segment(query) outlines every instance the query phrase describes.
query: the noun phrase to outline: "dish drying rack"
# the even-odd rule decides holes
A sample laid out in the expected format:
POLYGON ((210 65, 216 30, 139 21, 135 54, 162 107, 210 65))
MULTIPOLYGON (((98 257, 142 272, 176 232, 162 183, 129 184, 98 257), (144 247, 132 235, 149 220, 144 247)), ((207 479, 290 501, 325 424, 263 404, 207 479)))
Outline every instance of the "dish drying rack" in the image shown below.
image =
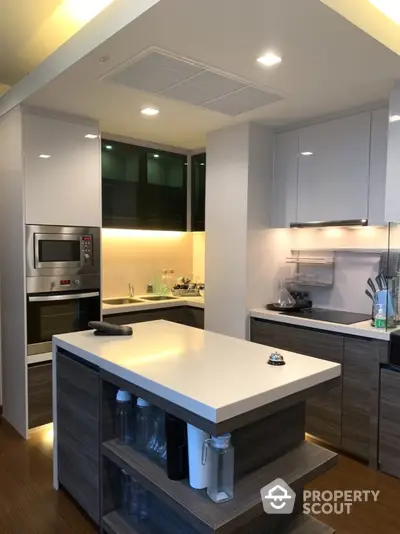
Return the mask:
POLYGON ((293 250, 291 256, 286 258, 287 274, 285 281, 286 285, 297 286, 326 287, 332 287, 334 283, 334 267, 335 263, 334 252, 328 252, 323 255, 305 251, 297 251, 293 250))

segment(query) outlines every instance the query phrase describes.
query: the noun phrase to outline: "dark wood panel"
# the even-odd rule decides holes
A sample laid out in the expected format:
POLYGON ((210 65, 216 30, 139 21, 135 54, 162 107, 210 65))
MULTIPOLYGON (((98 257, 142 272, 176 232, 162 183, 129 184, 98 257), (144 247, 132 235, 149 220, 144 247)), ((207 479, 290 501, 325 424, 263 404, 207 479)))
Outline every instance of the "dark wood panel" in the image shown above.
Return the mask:
POLYGON ((57 415, 58 477, 59 481, 84 509, 94 521, 99 522, 100 518, 100 393, 100 383, 99 372, 94 370, 59 352, 57 356, 57 415))
POLYGON ((280 324, 256 319, 251 319, 251 341, 287 350, 330 361, 342 363, 343 353, 343 336, 317 331, 312 329, 280 324))
POLYGON ((164 470, 145 456, 139 453, 128 446, 121 445, 115 440, 103 444, 103 454, 127 472, 133 475, 145 489, 150 491, 200 532, 205 533, 214 531, 225 534, 234 533, 236 528, 249 523, 260 515, 264 514, 260 497, 260 490, 267 482, 279 477, 283 478, 295 491, 299 491, 311 480, 334 465, 336 461, 336 454, 306 441, 291 451, 258 470, 249 474, 238 481, 235 487, 235 496, 233 500, 216 506, 206 495, 203 491, 193 491, 187 483, 169 480, 164 470))
POLYGON ((32 428, 52 422, 52 362, 47 362, 28 367, 28 406, 29 416, 28 420, 29 424, 29 428, 32 428))
POLYGON ((232 433, 232 441, 235 451, 235 482, 245 475, 264 466, 270 461, 283 454, 298 445, 304 440, 305 426, 305 403, 300 403, 237 430, 232 433), (266 439, 266 436, 274 436, 274 439, 266 439))
MULTIPOLYGON (((251 341, 270 346, 342 364, 343 358, 343 346, 344 340, 343 336, 321 332, 310 329, 301 328, 255 319, 251 319, 251 341)), ((306 431, 311 434, 337 447, 341 447, 342 389, 342 379, 340 379, 335 387, 325 391, 320 395, 315 396, 307 400, 306 421, 306 431)))
POLYGON ((99 473, 100 471, 99 458, 83 447, 79 439, 66 432, 62 429, 58 429, 58 478, 60 483, 80 505, 91 518, 98 524, 100 519, 99 500, 99 473))
POLYGON ((381 391, 380 406, 379 429, 379 464, 382 471, 395 476, 400 477, 400 373, 390 369, 382 369, 381 374, 381 391))
POLYGON ((380 366, 379 362, 381 346, 386 344, 378 341, 352 338, 345 338, 344 349, 343 384, 342 442, 343 449, 361 458, 368 460, 371 453, 370 443, 372 439, 376 444, 376 437, 378 430, 376 423, 372 420, 372 415, 377 413, 379 401, 379 383, 376 379, 379 375, 380 366))
POLYGON ((161 319, 182 324, 186 324, 188 319, 187 316, 187 310, 186 306, 178 306, 180 307, 162 308, 150 310, 127 313, 122 313, 114 315, 108 315, 104 316, 104 320, 113 324, 130 324, 150 321, 161 320, 161 319))
POLYGON ((204 329, 204 310, 199 308, 196 308, 188 306, 186 310, 186 322, 187 326, 190 326, 195 327, 200 329, 204 329))

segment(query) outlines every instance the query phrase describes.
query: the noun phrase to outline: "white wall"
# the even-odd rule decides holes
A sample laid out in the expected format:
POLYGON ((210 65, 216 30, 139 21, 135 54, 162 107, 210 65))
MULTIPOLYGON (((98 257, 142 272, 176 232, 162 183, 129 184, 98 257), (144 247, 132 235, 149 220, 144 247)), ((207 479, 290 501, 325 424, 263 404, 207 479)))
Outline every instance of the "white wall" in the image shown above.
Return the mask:
POLYGON ((247 123, 211 133, 207 139, 206 235, 205 258, 205 274, 206 294, 205 325, 206 329, 244 339, 248 338, 248 307, 261 305, 268 293, 268 259, 271 251, 265 246, 268 223, 268 202, 272 179, 272 135, 267 129, 259 125, 247 123))
POLYGON ((1 284, 3 389, 3 415, 22 436, 27 437, 27 377, 25 303, 25 296, 24 227, 25 223, 23 179, 22 134, 22 125, 20 108, 15 108, 0 120, 0 262, 1 284))

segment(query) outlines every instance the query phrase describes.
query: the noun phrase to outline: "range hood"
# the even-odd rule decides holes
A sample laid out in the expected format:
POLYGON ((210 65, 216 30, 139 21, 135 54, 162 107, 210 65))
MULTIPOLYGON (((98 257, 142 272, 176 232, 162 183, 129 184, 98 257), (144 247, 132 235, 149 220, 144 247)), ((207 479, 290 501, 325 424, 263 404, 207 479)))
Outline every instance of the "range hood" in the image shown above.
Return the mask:
POLYGON ((297 222, 290 223, 290 228, 315 228, 322 227, 320 228, 327 227, 343 227, 366 226, 368 225, 368 219, 348 219, 346 220, 324 221, 297 222))

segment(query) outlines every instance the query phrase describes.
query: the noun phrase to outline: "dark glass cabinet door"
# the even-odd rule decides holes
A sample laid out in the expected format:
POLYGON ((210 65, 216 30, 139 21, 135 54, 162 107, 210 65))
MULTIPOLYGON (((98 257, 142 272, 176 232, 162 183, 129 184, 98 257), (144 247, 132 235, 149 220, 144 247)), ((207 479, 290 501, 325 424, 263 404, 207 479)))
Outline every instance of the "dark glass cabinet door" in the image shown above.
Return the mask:
POLYGON ((155 151, 148 149, 146 155, 146 182, 145 213, 144 224, 146 228, 152 229, 175 230, 186 231, 187 211, 187 157, 184 155, 161 151, 155 151))
POLYGON ((141 148, 123 143, 104 140, 102 142, 102 193, 103 227, 136 228, 140 227, 141 215, 140 211, 141 207, 140 203, 141 191, 142 185, 140 179, 143 169, 143 153, 141 148))
POLYGON ((194 156, 192 156, 191 163, 192 185, 192 231, 205 231, 205 204, 206 172, 206 154, 202 153, 194 156))
POLYGON ((103 227, 186 231, 187 205, 187 159, 185 155, 156 150, 118 142, 102 140, 102 149, 103 227))

